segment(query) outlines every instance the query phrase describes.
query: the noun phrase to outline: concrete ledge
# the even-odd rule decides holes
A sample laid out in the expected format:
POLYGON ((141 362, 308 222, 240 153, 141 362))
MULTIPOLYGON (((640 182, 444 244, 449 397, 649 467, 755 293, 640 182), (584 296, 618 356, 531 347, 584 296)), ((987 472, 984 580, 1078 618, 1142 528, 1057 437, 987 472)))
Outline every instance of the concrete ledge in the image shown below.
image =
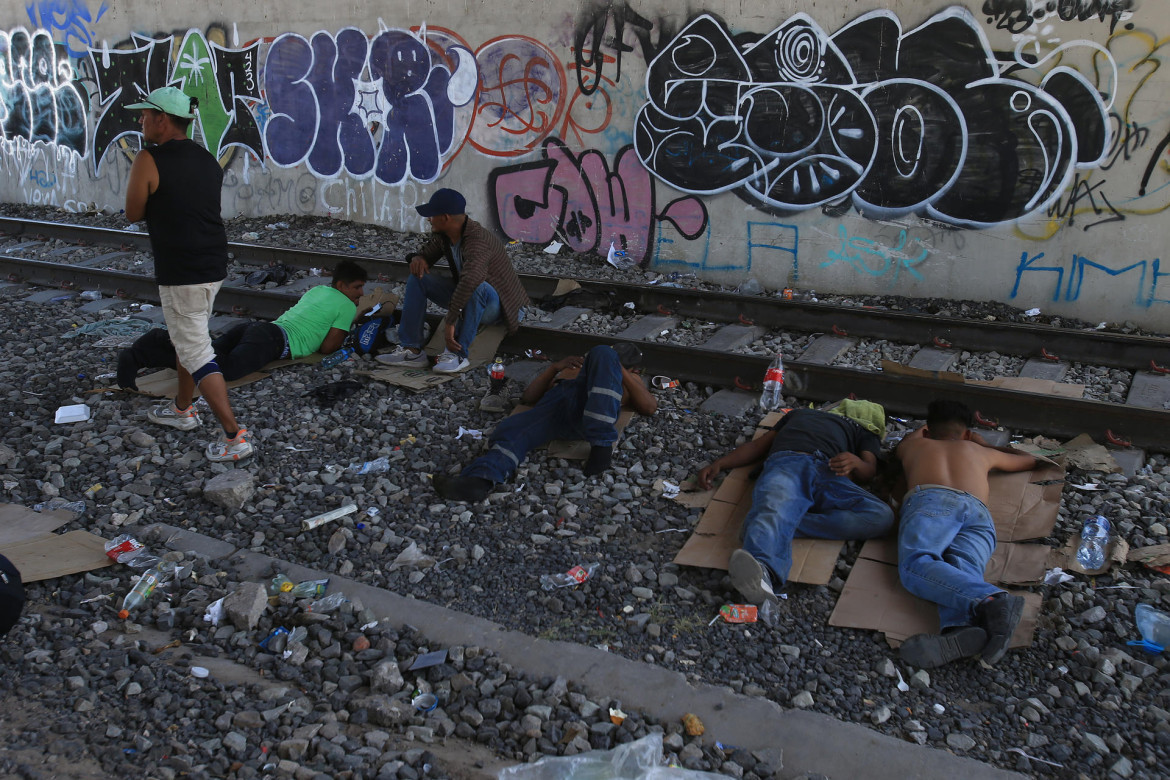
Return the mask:
POLYGON ((961 777, 965 780, 1023 777, 968 758, 963 758, 937 749, 917 746, 817 713, 784 709, 769 700, 738 695, 726 688, 688 683, 682 674, 586 646, 536 639, 485 620, 331 574, 288 563, 173 526, 156 524, 146 531, 161 534, 170 550, 191 550, 232 564, 240 573, 259 581, 275 561, 295 580, 330 578, 332 587, 358 599, 375 614, 398 625, 409 623, 430 639, 449 645, 476 645, 497 652, 505 662, 535 677, 562 676, 577 683, 595 697, 619 697, 624 707, 637 709, 665 720, 678 720, 687 712, 696 714, 706 726, 706 739, 732 742, 751 751, 779 747, 783 752, 783 770, 785 777, 813 771, 834 778, 866 777, 875 780, 901 780, 908 777, 961 777))

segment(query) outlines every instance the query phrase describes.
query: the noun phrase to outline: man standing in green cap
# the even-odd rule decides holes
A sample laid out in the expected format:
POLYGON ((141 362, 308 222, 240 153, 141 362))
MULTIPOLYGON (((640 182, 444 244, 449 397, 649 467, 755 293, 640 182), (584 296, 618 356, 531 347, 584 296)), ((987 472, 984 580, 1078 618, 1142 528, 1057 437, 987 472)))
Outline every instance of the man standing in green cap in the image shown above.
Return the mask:
POLYGON ((126 108, 141 111, 142 136, 146 144, 132 162, 124 212, 131 223, 146 219, 155 261, 155 273, 167 328, 178 357, 179 388, 174 403, 164 403, 147 412, 153 422, 189 431, 201 423, 192 402, 196 384, 224 429, 223 439, 209 443, 204 454, 212 461, 235 461, 253 454, 247 431, 238 425, 229 402, 225 380, 215 358, 208 326, 216 295, 227 273, 227 237, 220 210, 223 173, 216 157, 187 136, 198 101, 172 86, 153 90, 145 99, 126 108))

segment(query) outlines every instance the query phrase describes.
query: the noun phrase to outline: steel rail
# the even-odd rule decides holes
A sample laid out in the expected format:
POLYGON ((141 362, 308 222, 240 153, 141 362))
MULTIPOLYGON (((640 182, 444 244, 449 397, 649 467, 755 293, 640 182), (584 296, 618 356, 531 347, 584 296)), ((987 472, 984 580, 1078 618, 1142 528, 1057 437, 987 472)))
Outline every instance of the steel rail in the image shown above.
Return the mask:
MULTIPOLYGON (((585 279, 576 279, 582 290, 575 300, 587 305, 617 308, 632 301, 637 311, 698 318, 713 322, 750 323, 766 328, 814 332, 842 332, 853 336, 979 351, 996 351, 1023 357, 1043 357, 1130 370, 1143 370, 1170 363, 1170 342, 1165 338, 1058 328, 1045 325, 972 321, 959 318, 740 295, 727 293, 585 279)), ((375 266, 371 270, 388 280, 403 281, 409 273, 406 261, 363 254, 339 253, 233 242, 228 247, 237 261, 265 265, 280 263, 299 269, 324 267, 346 258, 375 266)), ((141 232, 0 217, 0 231, 19 236, 42 236, 144 250, 149 248, 149 238, 141 232)), ((554 276, 522 273, 521 281, 534 301, 550 297, 561 280, 554 276)))
MULTIPOLYGON (((1170 412, 1102 402, 1020 392, 928 378, 912 377, 790 361, 786 366, 786 392, 813 401, 835 400, 853 394, 881 403, 889 412, 923 417, 928 402, 939 396, 958 400, 1009 427, 1063 437, 1088 432, 1101 439, 1106 429, 1142 447, 1164 451, 1170 443, 1170 412)), ((647 370, 687 381, 724 386, 748 387, 762 376, 769 362, 767 358, 689 347, 641 342, 647 370)), ((109 295, 157 301, 157 283, 140 273, 106 270, 0 255, 0 277, 45 286, 75 290, 96 288, 109 295)), ((519 356, 534 348, 555 357, 586 352, 594 346, 612 344, 619 340, 608 336, 572 332, 524 325, 501 343, 501 353, 519 356)), ((217 312, 274 320, 299 298, 297 294, 224 286, 216 298, 217 312)), ((428 318, 435 327, 441 319, 433 314, 428 318)))

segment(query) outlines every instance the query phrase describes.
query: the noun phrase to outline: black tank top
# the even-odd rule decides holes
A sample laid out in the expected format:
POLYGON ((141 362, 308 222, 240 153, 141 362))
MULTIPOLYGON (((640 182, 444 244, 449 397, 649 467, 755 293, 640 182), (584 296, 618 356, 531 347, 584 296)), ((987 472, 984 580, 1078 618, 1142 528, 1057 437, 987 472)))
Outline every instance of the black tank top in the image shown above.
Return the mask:
POLYGON ((225 279, 227 263, 227 237, 220 211, 223 173, 216 158, 192 139, 177 139, 143 150, 151 154, 158 170, 159 180, 158 189, 147 198, 145 213, 155 261, 155 277, 160 285, 183 285, 215 282, 225 279))

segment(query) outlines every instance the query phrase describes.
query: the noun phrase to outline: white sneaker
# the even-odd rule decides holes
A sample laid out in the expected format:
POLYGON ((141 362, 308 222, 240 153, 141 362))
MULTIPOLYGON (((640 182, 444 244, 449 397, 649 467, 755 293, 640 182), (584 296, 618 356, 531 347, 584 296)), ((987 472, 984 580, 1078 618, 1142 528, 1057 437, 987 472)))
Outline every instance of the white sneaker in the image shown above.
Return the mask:
POLYGON ((421 350, 416 352, 404 347, 398 346, 393 352, 386 354, 380 354, 375 357, 375 360, 382 364, 394 366, 419 367, 426 367, 428 363, 427 355, 421 350))
POLYGON ((449 351, 445 351, 439 356, 438 360, 432 370, 437 373, 456 373, 464 370, 470 366, 469 360, 449 351))
POLYGON ((254 448, 248 440, 249 435, 246 429, 241 428, 234 439, 229 440, 221 438, 208 444, 205 450, 206 457, 213 462, 233 462, 247 457, 253 454, 254 448))
POLYGON ((200 426, 200 418, 193 404, 184 410, 178 410, 173 403, 164 403, 151 408, 147 413, 148 419, 154 423, 168 426, 181 430, 191 430, 200 426))

